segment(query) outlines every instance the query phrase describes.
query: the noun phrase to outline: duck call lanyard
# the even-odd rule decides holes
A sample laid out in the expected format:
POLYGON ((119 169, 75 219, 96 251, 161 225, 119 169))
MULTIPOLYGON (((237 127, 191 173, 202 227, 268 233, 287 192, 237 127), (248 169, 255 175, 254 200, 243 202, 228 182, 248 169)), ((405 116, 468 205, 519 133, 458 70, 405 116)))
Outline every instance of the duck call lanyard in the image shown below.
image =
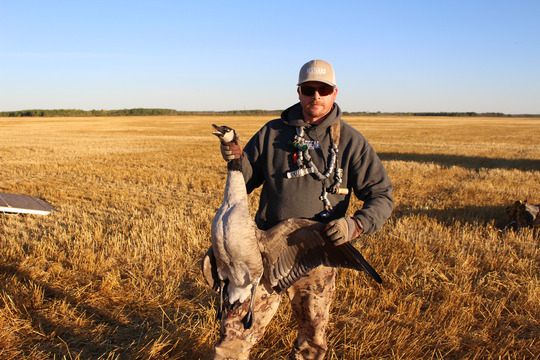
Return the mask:
POLYGON ((340 119, 330 126, 330 137, 331 141, 329 165, 325 172, 321 173, 313 161, 309 153, 309 143, 305 138, 305 127, 296 127, 296 134, 293 140, 288 143, 298 150, 294 156, 294 160, 298 167, 297 170, 287 172, 287 178, 293 178, 302 177, 309 174, 313 174, 322 184, 322 192, 319 198, 323 203, 324 210, 316 215, 324 219, 328 217, 334 209, 327 197, 327 193, 343 195, 348 194, 348 189, 344 188, 340 188, 342 181, 343 169, 339 167, 337 155, 339 151, 338 147, 340 140, 340 119), (334 172, 333 178, 334 182, 330 187, 326 188, 326 182, 331 176, 334 172))

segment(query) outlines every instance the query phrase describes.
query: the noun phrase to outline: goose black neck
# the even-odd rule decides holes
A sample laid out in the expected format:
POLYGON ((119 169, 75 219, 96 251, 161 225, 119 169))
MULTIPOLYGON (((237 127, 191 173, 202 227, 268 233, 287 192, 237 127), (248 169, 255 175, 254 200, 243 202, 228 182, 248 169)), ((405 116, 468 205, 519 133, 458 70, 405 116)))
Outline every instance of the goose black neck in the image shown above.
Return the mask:
POLYGON ((242 159, 232 159, 234 160, 230 160, 227 164, 227 167, 229 171, 242 171, 242 159))

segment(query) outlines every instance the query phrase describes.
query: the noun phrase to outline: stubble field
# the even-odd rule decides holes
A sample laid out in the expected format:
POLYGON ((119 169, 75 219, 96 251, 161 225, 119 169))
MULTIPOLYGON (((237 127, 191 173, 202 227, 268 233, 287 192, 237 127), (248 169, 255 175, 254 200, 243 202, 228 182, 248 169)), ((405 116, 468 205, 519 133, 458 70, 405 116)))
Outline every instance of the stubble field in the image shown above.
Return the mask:
MULTIPOLYGON (((271 117, 241 117, 164 116, 156 117, 67 118, 0 118, 0 192, 32 195, 48 201, 60 211, 47 216, 0 214, 0 359, 207 359, 218 336, 219 322, 215 320, 215 294, 203 283, 198 263, 210 244, 210 223, 222 200, 226 169, 210 124, 230 125, 246 140, 271 117)), ((540 243, 529 230, 499 234, 496 229, 506 224, 504 208, 518 198, 540 204, 540 119, 513 118, 391 117, 348 117, 344 118, 367 137, 381 157, 395 186, 396 210, 380 232, 354 241, 356 246, 379 272, 385 282, 380 286, 363 275, 344 270, 338 275, 337 294, 328 331, 330 359, 536 359, 540 353, 540 243)), ((285 296, 279 311, 268 328, 265 337, 252 354, 253 359, 285 359, 295 337, 295 325, 285 296)), ((250 196, 251 211, 256 211, 257 194, 250 196)))

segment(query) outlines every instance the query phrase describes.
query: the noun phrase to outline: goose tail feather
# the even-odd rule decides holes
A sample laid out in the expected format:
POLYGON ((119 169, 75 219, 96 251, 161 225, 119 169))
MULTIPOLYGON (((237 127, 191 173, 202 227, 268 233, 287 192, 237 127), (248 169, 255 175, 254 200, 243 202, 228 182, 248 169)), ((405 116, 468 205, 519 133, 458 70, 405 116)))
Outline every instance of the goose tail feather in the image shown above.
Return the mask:
POLYGON ((336 248, 343 254, 347 258, 348 258, 353 265, 354 269, 366 272, 370 276, 378 283, 380 284, 383 282, 380 276, 373 267, 369 264, 358 250, 350 243, 347 243, 336 248))

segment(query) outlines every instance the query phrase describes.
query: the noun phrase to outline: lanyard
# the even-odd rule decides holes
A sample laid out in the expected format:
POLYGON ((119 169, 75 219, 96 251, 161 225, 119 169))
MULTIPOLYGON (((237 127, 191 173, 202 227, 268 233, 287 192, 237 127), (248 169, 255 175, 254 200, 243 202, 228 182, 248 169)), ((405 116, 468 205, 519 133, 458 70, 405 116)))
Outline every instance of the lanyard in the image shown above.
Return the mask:
POLYGON ((348 189, 339 188, 342 182, 343 169, 339 167, 337 156, 339 151, 338 147, 340 139, 340 119, 330 126, 330 136, 331 140, 329 166, 324 173, 321 173, 313 161, 309 153, 309 147, 305 138, 305 127, 296 127, 296 134, 294 140, 288 142, 297 150, 295 158, 295 162, 299 169, 287 172, 287 178, 291 178, 302 177, 309 174, 313 174, 322 184, 322 192, 319 198, 324 203, 324 210, 317 215, 325 220, 332 212, 333 208, 327 197, 328 193, 343 195, 348 194, 348 189), (334 172, 334 182, 330 187, 326 188, 326 182, 330 177, 334 172))

